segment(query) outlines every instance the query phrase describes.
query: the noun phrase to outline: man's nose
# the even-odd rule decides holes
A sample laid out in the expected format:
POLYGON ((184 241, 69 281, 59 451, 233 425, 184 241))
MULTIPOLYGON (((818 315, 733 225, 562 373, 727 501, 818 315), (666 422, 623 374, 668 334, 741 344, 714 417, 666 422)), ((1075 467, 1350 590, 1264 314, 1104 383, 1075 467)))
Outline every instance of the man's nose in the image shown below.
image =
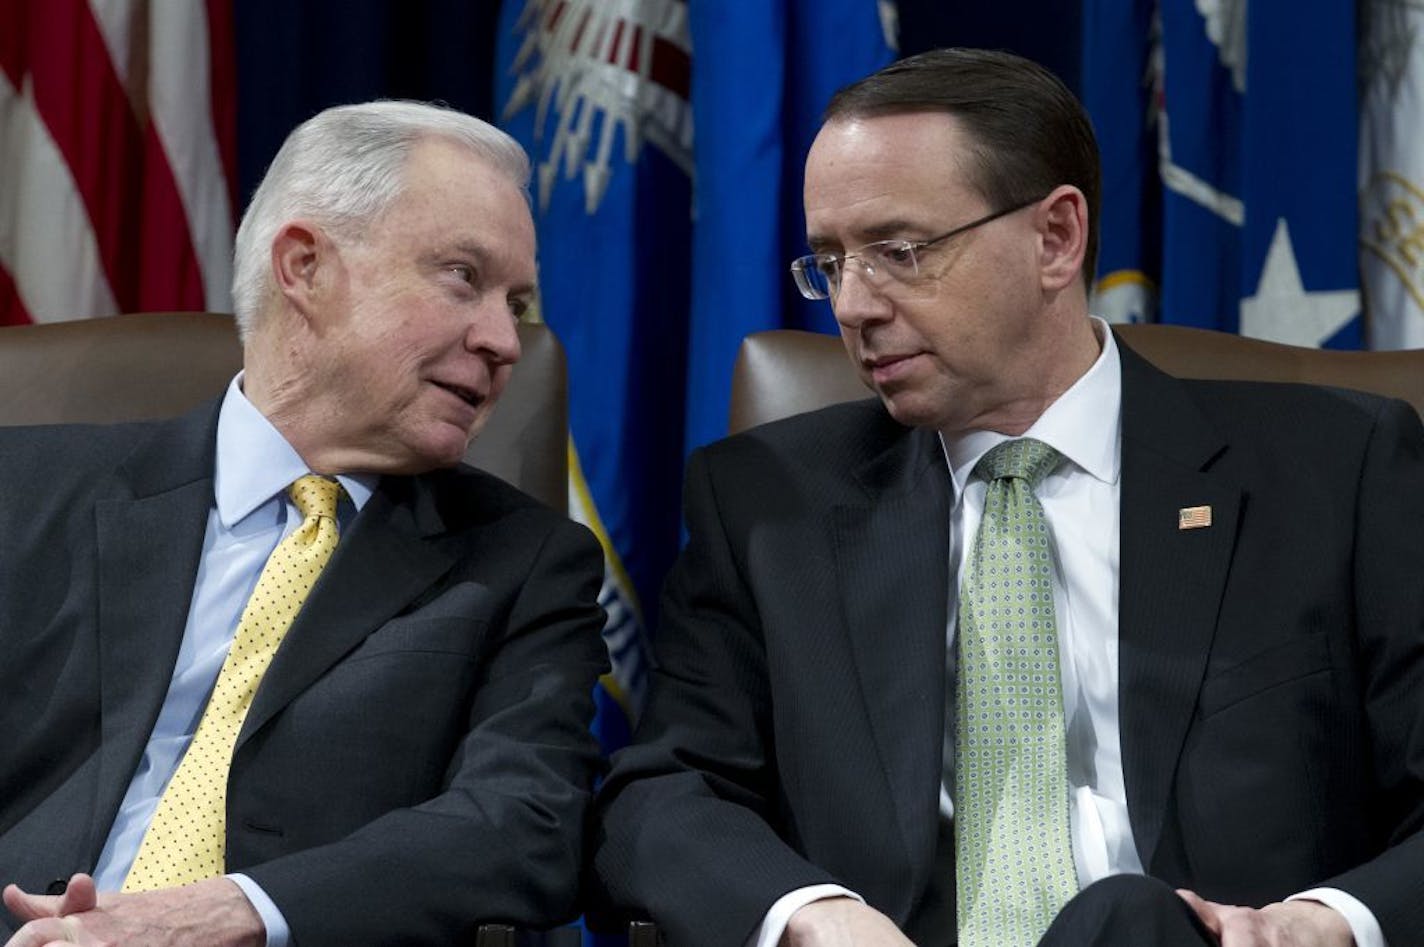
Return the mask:
POLYGON ((522 351, 517 328, 517 319, 505 301, 500 300, 481 307, 477 318, 473 320, 467 330, 465 344, 468 351, 485 354, 494 364, 513 364, 521 358, 522 351))
POLYGON ((841 269, 839 288, 831 299, 834 316, 838 323, 846 328, 854 329, 871 322, 884 321, 890 317, 891 311, 888 300, 880 289, 876 280, 858 258, 847 258, 841 269))

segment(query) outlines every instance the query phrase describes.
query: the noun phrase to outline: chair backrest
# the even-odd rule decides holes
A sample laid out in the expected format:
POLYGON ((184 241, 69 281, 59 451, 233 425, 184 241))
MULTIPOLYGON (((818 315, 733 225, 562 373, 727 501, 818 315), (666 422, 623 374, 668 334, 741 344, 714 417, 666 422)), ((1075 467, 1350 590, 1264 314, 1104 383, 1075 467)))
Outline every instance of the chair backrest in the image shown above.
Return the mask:
MULTIPOLYGON (((213 313, 147 313, 107 318, 0 328, 0 425, 123 421, 175 416, 220 393, 241 366, 242 354, 232 317, 213 313)), ((519 326, 523 355, 493 416, 466 453, 467 462, 498 475, 560 511, 567 509, 567 392, 564 352, 552 332, 544 325, 519 326)))
MULTIPOLYGON (((1221 332, 1168 325, 1131 325, 1117 327, 1123 341, 1162 370, 1178 377, 1303 382, 1357 389, 1402 398, 1424 416, 1424 349, 1386 352, 1347 352, 1312 349, 1256 340, 1221 332)), ((836 336, 792 330, 774 330, 749 335, 742 344, 734 374, 729 427, 731 432, 826 405, 870 396, 836 336)))

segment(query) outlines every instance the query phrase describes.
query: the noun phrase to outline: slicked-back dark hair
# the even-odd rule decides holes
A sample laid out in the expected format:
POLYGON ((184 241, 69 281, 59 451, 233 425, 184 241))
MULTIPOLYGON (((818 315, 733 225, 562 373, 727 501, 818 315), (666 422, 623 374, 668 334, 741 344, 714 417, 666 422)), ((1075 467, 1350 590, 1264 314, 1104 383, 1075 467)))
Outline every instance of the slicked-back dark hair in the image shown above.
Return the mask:
POLYGON ((1082 105, 1051 71, 1029 60, 1003 51, 954 48, 929 51, 897 62, 836 92, 825 110, 824 122, 919 112, 944 112, 954 116, 974 142, 969 168, 970 181, 996 210, 1045 195, 1061 184, 1075 185, 1085 195, 1088 212, 1088 232, 1083 271, 1086 285, 1092 286, 1098 249, 1098 222, 1101 192, 1099 153, 1091 124, 1082 105))

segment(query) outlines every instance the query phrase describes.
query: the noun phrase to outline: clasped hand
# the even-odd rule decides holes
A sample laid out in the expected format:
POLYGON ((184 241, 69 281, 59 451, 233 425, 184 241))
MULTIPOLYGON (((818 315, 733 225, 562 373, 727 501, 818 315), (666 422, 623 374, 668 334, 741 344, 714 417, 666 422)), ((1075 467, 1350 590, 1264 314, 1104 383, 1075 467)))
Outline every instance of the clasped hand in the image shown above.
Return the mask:
POLYGON ((3 890, 4 905, 24 923, 4 947, 59 947, 76 944, 88 947, 260 947, 265 941, 265 931, 260 917, 237 885, 226 878, 215 878, 187 886, 146 893, 99 895, 89 874, 75 874, 70 880, 64 894, 56 896, 29 894, 12 883, 3 890))
POLYGON ((1331 908, 1319 902, 1308 900, 1289 901, 1271 904, 1259 909, 1221 904, 1205 900, 1193 892, 1179 889, 1178 893, 1223 947, 1350 947, 1355 944, 1353 934, 1343 916, 1331 908))

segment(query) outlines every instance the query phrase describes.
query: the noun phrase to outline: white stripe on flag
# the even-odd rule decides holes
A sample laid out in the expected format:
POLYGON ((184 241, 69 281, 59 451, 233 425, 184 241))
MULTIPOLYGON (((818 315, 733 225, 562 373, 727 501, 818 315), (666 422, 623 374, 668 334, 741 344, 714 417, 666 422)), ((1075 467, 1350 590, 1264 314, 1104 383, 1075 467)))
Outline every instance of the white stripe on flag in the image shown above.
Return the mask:
POLYGON ((186 0, 160 0, 152 5, 149 22, 152 57, 149 92, 152 118, 177 183, 203 278, 207 309, 214 311, 231 312, 230 290, 234 227, 233 216, 213 125, 209 37, 205 4, 186 0))
POLYGON ((130 68, 129 55, 133 46, 132 26, 136 18, 139 5, 137 0, 89 0, 90 11, 108 50, 111 62, 121 84, 130 91, 131 96, 137 93, 129 85, 130 68))
POLYGON ((36 110, 28 75, 21 90, 14 89, 5 73, 0 70, 0 183, 0 263, 9 271, 27 311, 38 321, 54 321, 115 314, 117 307, 102 266, 95 236, 85 207, 66 163, 36 110))

